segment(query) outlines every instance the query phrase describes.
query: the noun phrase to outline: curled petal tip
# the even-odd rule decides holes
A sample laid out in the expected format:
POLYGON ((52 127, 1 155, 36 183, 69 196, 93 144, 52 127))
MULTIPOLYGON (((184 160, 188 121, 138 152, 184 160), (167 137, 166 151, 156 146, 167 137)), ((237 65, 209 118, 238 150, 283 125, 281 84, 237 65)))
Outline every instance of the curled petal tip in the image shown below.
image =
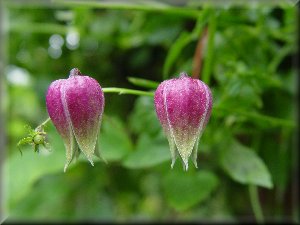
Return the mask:
POLYGON ((198 168, 197 162, 194 162, 195 169, 196 168, 198 168))
POLYGON ((91 157, 87 156, 87 158, 91 165, 94 166, 94 164, 91 157))
POLYGON ((64 171, 65 173, 67 169, 71 162, 72 162, 74 155, 70 158, 67 158, 67 160, 64 167, 64 171))
POLYGON ((194 153, 193 158, 193 160, 192 160, 195 167, 198 168, 197 161, 197 155, 198 154, 194 153))
POLYGON ((183 170, 187 171, 188 169, 188 158, 183 158, 182 160, 183 170))
POLYGON ((175 164, 177 156, 176 153, 177 155, 176 150, 175 148, 171 148, 171 156, 172 160, 171 164, 171 168, 173 168, 175 164))
POLYGON ((66 164, 64 167, 64 173, 65 173, 69 164, 66 164))
POLYGON ((185 169, 184 167, 185 171, 188 171, 188 163, 185 163, 185 169))
POLYGON ((175 164, 175 160, 172 160, 171 167, 171 169, 173 169, 175 164))

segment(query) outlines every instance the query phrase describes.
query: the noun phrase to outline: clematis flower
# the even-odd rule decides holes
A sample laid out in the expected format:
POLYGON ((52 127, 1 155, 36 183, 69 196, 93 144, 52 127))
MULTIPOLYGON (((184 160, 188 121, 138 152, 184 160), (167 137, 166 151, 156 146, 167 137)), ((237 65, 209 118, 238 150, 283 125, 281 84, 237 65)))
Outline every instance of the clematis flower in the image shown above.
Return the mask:
POLYGON ((154 101, 157 115, 169 143, 172 161, 171 165, 172 169, 179 153, 183 163, 185 170, 188 170, 188 160, 191 155, 195 166, 197 169, 197 152, 199 140, 210 117, 212 106, 212 95, 208 86, 198 79, 191 78, 185 73, 181 73, 179 78, 167 80, 161 83, 155 92, 154 101))
POLYGON ((93 166, 92 156, 94 153, 95 148, 104 108, 104 95, 100 85, 96 80, 86 75, 82 75, 78 69, 75 68, 70 71, 70 75, 68 79, 60 79, 51 83, 48 89, 46 97, 46 104, 49 115, 58 132, 63 139, 66 150, 66 163, 64 168, 64 172, 74 157, 79 155, 80 151, 85 155, 93 166))

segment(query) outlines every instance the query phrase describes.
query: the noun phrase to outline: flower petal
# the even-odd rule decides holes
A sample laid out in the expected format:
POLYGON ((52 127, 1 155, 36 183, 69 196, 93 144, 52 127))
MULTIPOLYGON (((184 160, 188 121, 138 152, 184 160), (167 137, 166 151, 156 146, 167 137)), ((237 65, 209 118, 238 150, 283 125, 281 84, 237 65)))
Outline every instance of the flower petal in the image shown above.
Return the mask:
POLYGON ((92 157, 94 152, 99 130, 100 128, 103 110, 104 108, 104 95, 100 85, 96 80, 90 77, 86 76, 71 76, 68 80, 62 87, 62 95, 64 100, 70 120, 71 126, 77 142, 81 150, 86 156, 93 166, 92 157))
POLYGON ((161 124, 165 133, 168 134, 169 134, 170 131, 168 121, 166 112, 164 104, 164 97, 163 99, 164 93, 164 88, 167 82, 168 81, 165 81, 160 84, 155 92, 154 101, 155 105, 156 113, 161 124))
POLYGON ((74 154, 76 147, 76 143, 74 140, 72 129, 68 121, 67 115, 66 115, 62 100, 61 91, 62 86, 65 84, 66 80, 65 79, 62 79, 52 82, 48 89, 46 97, 46 104, 48 112, 49 115, 52 121, 58 132, 61 136, 63 140, 66 150, 66 158, 67 158, 64 170, 65 171, 72 160, 74 156, 74 154))
POLYGON ((199 135, 202 130, 201 125, 201 120, 203 124, 207 119, 203 117, 207 109, 206 104, 209 100, 207 99, 207 95, 205 90, 199 86, 197 79, 193 79, 186 76, 181 76, 180 78, 176 79, 169 80, 164 87, 164 98, 167 116, 170 128, 171 133, 173 137, 179 153, 185 165, 185 169, 188 170, 188 159, 192 152, 196 141, 199 135))
POLYGON ((207 85, 203 82, 199 80, 197 80, 200 90, 203 90, 205 94, 205 100, 203 100, 203 104, 205 104, 205 109, 203 114, 201 117, 201 119, 196 142, 192 153, 192 159, 194 164, 196 168, 198 168, 197 163, 197 154, 199 141, 206 126, 209 120, 211 114, 212 106, 212 95, 210 90, 207 85))
POLYGON ((182 73, 180 78, 171 79, 163 82, 159 85, 155 93, 154 101, 157 115, 169 142, 172 159, 171 167, 173 167, 178 152, 182 158, 184 169, 188 170, 188 159, 192 153, 193 162, 197 168, 197 152, 199 140, 208 121, 211 113, 212 105, 212 96, 209 88, 206 84, 199 80, 188 77, 185 73, 182 73))
POLYGON ((171 167, 172 169, 174 165, 178 154, 176 148, 175 141, 174 143, 174 138, 171 133, 166 111, 164 99, 164 88, 166 84, 166 81, 163 81, 158 87, 155 93, 154 100, 155 105, 156 113, 161 124, 163 128, 163 130, 168 140, 169 145, 170 149, 172 162, 171 163, 171 167))

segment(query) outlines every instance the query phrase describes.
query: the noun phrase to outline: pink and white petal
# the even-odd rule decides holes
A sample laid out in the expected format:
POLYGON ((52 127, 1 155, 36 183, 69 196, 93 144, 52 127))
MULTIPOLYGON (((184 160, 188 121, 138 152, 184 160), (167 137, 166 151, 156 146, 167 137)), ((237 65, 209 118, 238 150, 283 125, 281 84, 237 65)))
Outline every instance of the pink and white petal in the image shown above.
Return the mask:
POLYGON ((165 81, 160 84, 155 92, 154 101, 156 113, 159 120, 163 128, 163 130, 166 136, 170 136, 170 130, 168 122, 164 100, 164 88, 166 84, 167 81, 165 81))
POLYGON ((205 109, 202 99, 204 98, 204 94, 199 87, 196 79, 193 79, 186 76, 181 76, 180 78, 171 80, 165 85, 164 92, 164 96, 166 111, 171 133, 173 137, 179 153, 185 165, 186 171, 188 168, 188 159, 192 152, 196 141, 198 137, 198 133, 202 116, 205 109))
POLYGON ((202 104, 205 105, 205 109, 203 115, 201 119, 200 130, 200 134, 201 136, 208 122, 211 115, 212 105, 213 100, 212 98, 212 94, 208 86, 203 82, 199 80, 197 80, 200 88, 205 94, 205 96, 202 100, 202 104))
POLYGON ((170 131, 169 123, 168 122, 165 104, 164 99, 164 87, 166 83, 166 81, 165 81, 160 84, 155 92, 154 101, 156 113, 159 120, 162 126, 164 132, 167 138, 171 155, 171 160, 172 160, 171 164, 171 168, 173 168, 178 154, 174 140, 170 131))
POLYGON ((168 141, 171 155, 171 168, 173 168, 177 158, 178 154, 175 143, 174 139, 170 136, 167 137, 168 141))
POLYGON ((62 89, 62 93, 66 106, 68 114, 70 118, 71 126, 77 142, 81 150, 85 155, 93 166, 92 156, 94 152, 99 130, 100 128, 102 116, 104 108, 104 95, 102 90, 98 82, 94 79, 90 77, 86 76, 71 76, 65 84, 62 89))
POLYGON ((202 104, 205 104, 205 109, 203 114, 201 118, 200 124, 198 132, 198 137, 195 144, 192 154, 192 159, 195 166, 197 169, 197 154, 199 141, 207 124, 211 114, 212 104, 212 95, 210 90, 207 85, 203 82, 197 79, 200 90, 204 91, 205 95, 205 99, 202 99, 202 104))
POLYGON ((64 107, 62 100, 61 91, 62 86, 65 84, 66 80, 65 79, 62 79, 52 82, 48 89, 46 96, 46 104, 48 113, 52 121, 58 132, 62 138, 66 149, 66 162, 64 170, 65 172, 72 159, 73 159, 74 151, 75 148, 73 138, 74 140, 72 129, 68 120, 64 107))

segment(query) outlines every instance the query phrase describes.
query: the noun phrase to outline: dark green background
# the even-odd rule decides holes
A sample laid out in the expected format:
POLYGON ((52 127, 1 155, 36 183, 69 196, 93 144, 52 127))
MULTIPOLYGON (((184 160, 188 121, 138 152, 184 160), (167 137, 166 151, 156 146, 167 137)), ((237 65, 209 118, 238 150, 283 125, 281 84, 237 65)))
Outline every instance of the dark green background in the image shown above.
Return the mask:
POLYGON ((2 85, 5 91, 0 102, 6 111, 6 128, 7 146, 5 166, 5 203, 9 221, 205 221, 255 221, 250 193, 258 193, 259 199, 265 219, 271 221, 299 221, 296 176, 298 165, 295 149, 296 139, 296 81, 295 56, 297 52, 296 31, 298 17, 296 7, 292 3, 251 5, 210 5, 187 1, 178 9, 164 3, 139 4, 132 1, 118 5, 86 4, 82 1, 64 4, 58 2, 51 4, 39 4, 33 1, 29 5, 18 1, 4 1, 6 36, 4 41, 6 65, 2 85), (46 127, 52 151, 41 150, 40 154, 35 154, 31 146, 24 146, 22 158, 16 147, 17 142, 26 135, 25 124, 35 127, 48 117, 45 105, 45 93, 50 83, 57 79, 67 78, 69 71, 76 66, 81 72, 98 80, 102 87, 122 87, 143 90, 149 89, 132 85, 126 78, 132 76, 160 82, 165 78, 177 77, 182 70, 192 75, 194 51, 206 25, 208 29, 208 36, 204 51, 201 77, 211 88, 214 100, 211 119, 199 143, 198 170, 191 164, 188 172, 183 171, 179 158, 172 171, 168 144, 156 117, 152 97, 105 93, 105 110, 99 140, 101 152, 108 164, 95 158, 94 168, 82 157, 64 173, 65 152, 62 140, 51 123, 46 127), (70 47, 67 41, 71 31, 80 38, 77 46, 70 47), (64 43, 55 50, 48 40, 55 34, 64 43), (51 52, 62 53, 56 57, 51 56, 51 52))

